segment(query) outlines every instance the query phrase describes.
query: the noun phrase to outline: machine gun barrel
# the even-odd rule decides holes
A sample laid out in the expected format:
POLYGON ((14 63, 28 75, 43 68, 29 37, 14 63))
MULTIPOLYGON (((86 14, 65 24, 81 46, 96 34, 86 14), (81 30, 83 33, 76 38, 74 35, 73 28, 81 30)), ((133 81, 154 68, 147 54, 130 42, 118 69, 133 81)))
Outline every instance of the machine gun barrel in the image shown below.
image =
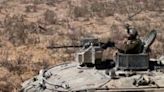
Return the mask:
POLYGON ((51 49, 56 49, 69 48, 80 48, 84 46, 80 45, 69 45, 67 46, 49 46, 46 48, 51 49))

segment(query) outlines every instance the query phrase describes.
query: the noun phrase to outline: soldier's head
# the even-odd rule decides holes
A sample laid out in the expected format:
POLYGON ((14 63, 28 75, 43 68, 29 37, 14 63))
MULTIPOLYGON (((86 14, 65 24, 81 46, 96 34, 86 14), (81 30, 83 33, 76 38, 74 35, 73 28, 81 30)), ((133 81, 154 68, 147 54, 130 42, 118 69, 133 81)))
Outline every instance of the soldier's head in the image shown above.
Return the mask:
POLYGON ((138 34, 137 30, 134 28, 129 28, 131 29, 127 30, 129 40, 130 39, 136 39, 136 38, 138 34))

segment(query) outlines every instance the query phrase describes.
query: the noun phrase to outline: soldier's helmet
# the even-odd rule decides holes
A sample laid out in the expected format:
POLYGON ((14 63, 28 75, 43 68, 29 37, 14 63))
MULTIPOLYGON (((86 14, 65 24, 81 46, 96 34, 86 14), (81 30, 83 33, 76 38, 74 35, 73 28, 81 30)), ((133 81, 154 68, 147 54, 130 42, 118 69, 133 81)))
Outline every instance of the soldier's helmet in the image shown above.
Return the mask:
POLYGON ((138 33, 136 29, 134 28, 130 28, 128 31, 129 36, 135 38, 137 37, 138 33))

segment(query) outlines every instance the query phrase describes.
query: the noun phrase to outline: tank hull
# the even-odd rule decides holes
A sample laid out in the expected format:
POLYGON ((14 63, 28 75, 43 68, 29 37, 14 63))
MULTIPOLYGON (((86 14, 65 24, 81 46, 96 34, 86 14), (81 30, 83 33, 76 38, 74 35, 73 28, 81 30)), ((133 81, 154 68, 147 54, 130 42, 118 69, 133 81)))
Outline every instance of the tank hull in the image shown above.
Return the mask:
MULTIPOLYGON (((116 91, 114 92, 131 91, 139 91, 137 92, 144 91, 149 91, 147 92, 154 91, 162 91, 160 92, 164 91, 164 75, 162 72, 150 71, 152 72, 146 71, 148 72, 142 71, 137 72, 133 75, 125 76, 120 76, 120 77, 116 79, 112 79, 111 76, 106 74, 106 68, 104 71, 103 69, 99 70, 94 67, 89 67, 91 68, 85 67, 78 67, 78 63, 74 62, 65 64, 55 66, 47 70, 46 71, 44 77, 42 76, 40 76, 40 74, 29 80, 23 83, 22 92, 34 92, 38 91, 45 92, 52 92, 63 91, 61 92, 68 91, 90 91, 103 92, 107 92, 112 91, 110 92, 116 91), (136 79, 140 77, 141 75, 145 75, 152 79, 151 80, 155 81, 155 84, 154 84, 139 86, 134 85, 134 79, 136 79)), ((118 70, 116 73, 120 73, 118 70)), ((110 71, 112 70, 107 70, 110 71)))

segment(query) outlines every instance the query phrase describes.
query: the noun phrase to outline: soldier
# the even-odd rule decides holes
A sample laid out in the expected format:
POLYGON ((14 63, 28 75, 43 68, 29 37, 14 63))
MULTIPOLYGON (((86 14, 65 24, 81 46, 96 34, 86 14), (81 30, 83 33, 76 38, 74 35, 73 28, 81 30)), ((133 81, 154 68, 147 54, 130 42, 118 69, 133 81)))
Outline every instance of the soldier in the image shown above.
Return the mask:
POLYGON ((114 42, 111 42, 110 39, 106 42, 101 45, 101 48, 105 49, 109 47, 113 47, 113 46, 117 48, 120 53, 131 54, 137 54, 142 52, 143 50, 143 44, 141 40, 139 39, 138 34, 138 33, 135 28, 130 28, 130 26, 128 25, 126 25, 127 33, 127 37, 123 40, 123 44, 118 46, 118 45, 115 46, 114 42))
POLYGON ((129 28, 128 26, 127 30, 127 34, 128 33, 126 38, 124 39, 123 44, 121 47, 118 47, 119 52, 127 54, 136 54, 141 53, 143 49, 143 45, 142 42, 138 37, 138 33, 135 28, 129 28))

